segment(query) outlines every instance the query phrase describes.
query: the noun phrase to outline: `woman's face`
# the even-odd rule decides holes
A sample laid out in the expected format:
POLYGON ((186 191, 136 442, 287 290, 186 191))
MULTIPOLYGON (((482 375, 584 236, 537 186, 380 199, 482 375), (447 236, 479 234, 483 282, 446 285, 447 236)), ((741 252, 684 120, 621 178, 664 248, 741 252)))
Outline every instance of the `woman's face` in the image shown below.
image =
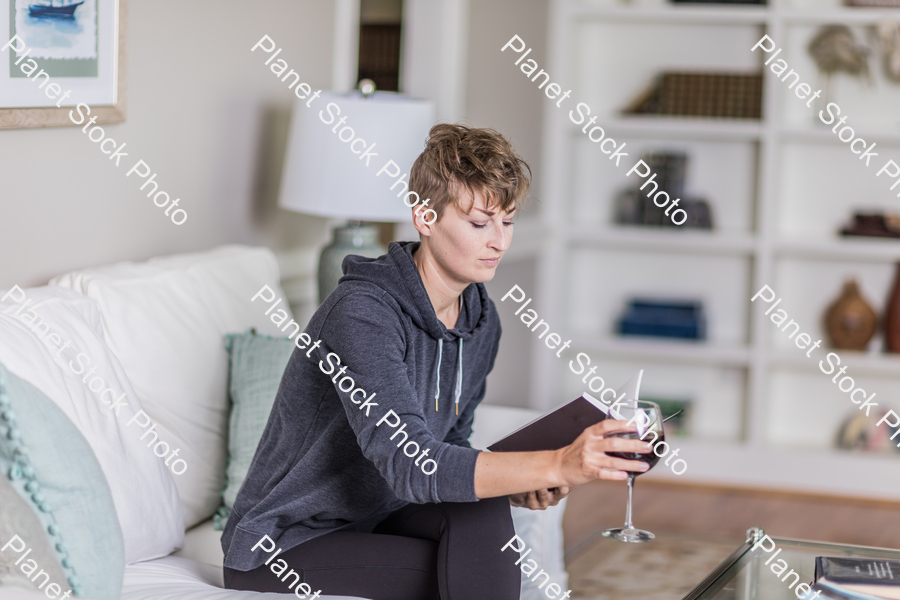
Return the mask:
POLYGON ((430 225, 425 225, 422 220, 423 213, 415 218, 416 226, 442 271, 461 284, 490 281, 494 276, 496 267, 512 241, 514 212, 501 213, 498 207, 486 208, 485 197, 481 191, 475 191, 474 198, 463 189, 460 205, 472 208, 468 213, 454 203, 447 206, 438 220, 430 225))

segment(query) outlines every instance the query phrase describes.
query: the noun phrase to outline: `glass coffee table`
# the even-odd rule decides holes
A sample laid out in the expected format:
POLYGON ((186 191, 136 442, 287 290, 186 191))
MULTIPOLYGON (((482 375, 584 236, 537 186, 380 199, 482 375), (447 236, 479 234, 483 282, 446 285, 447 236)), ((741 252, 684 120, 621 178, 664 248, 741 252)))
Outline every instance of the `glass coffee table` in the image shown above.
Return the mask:
POLYGON ((794 590, 787 586, 796 580, 792 575, 785 583, 770 569, 783 559, 800 577, 797 585, 814 581, 815 561, 816 556, 840 556, 900 560, 900 550, 820 542, 774 537, 768 537, 776 546, 768 553, 763 550, 772 545, 767 541, 755 550, 751 550, 757 542, 764 539, 765 534, 761 528, 751 528, 747 533, 747 540, 690 592, 682 600, 798 600, 794 590), (770 562, 778 549, 782 550, 770 562), (767 560, 771 565, 765 566, 767 560))

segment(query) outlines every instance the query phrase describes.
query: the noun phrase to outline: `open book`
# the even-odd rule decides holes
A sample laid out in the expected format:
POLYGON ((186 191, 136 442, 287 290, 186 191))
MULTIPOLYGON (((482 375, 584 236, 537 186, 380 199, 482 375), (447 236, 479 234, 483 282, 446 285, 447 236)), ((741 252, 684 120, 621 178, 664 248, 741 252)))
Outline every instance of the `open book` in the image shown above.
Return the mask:
MULTIPOLYGON (((608 418, 626 420, 614 409, 610 415, 610 407, 615 401, 604 403, 585 392, 581 396, 532 421, 487 448, 493 452, 502 452, 554 450, 570 445, 586 428, 608 418)), ((643 370, 641 370, 616 391, 615 398, 638 399, 643 370)))

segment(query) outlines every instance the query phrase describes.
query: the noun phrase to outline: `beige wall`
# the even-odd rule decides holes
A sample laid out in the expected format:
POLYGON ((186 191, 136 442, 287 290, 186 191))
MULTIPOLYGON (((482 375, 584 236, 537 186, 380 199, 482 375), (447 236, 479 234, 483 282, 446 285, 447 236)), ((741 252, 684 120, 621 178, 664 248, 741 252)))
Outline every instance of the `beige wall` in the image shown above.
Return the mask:
POLYGON ((322 244, 326 220, 287 213, 275 207, 292 93, 267 68, 259 51, 251 55, 250 48, 266 33, 284 49, 280 55, 315 89, 331 87, 333 4, 330 0, 267 0, 258 3, 239 0, 129 0, 127 89, 128 111, 126 123, 104 127, 111 138, 125 143, 129 155, 117 169, 77 127, 0 131, 0 288, 39 284, 67 270, 122 260, 143 259, 156 255, 204 249, 226 242, 261 243, 277 248, 322 244), (138 190, 139 180, 124 174, 139 157, 152 167, 163 190, 177 196, 190 217, 184 225, 176 226, 138 190))
MULTIPOLYGON (((319 247, 327 237, 326 220, 288 213, 275 207, 292 94, 249 49, 264 34, 270 35, 283 49, 281 56, 316 89, 331 87, 333 4, 330 0, 215 1, 129 0, 127 88, 128 114, 124 124, 104 126, 109 136, 126 144, 129 155, 117 169, 77 127, 0 131, 0 218, 5 226, 0 241, 0 287, 39 284, 67 270, 122 260, 139 260, 157 255, 204 249, 226 242, 263 243, 277 249, 301 246, 319 247), (185 225, 175 226, 139 191, 140 181, 124 174, 139 157, 152 167, 163 190, 180 198, 189 218, 185 225)), ((471 3, 466 115, 472 125, 494 127, 506 134, 538 173, 540 144, 540 98, 498 50, 515 32, 535 47, 533 54, 539 62, 545 54, 547 0, 494 0, 471 3)))
POLYGON ((513 63, 510 50, 502 54, 499 49, 517 33, 533 50, 529 56, 542 65, 546 63, 548 0, 493 0, 487 1, 471 0, 470 7, 468 68, 466 103, 466 115, 470 124, 477 127, 491 127, 506 135, 535 172, 535 196, 539 182, 543 97, 513 63))
MULTIPOLYGON (((503 133, 532 168, 534 176, 532 194, 539 197, 541 166, 540 161, 543 97, 513 63, 510 51, 501 54, 500 49, 516 33, 534 49, 530 55, 540 64, 546 64, 548 0, 471 0, 470 7, 466 114, 468 123, 477 127, 491 127, 503 133)), ((506 306, 500 304, 500 298, 516 283, 524 289, 534 289, 534 261, 505 261, 498 268, 494 280, 487 284, 488 292, 497 305, 504 327, 495 367, 488 380, 486 403, 528 407, 532 345, 529 332, 519 325, 506 306)), ((524 243, 519 233, 512 243, 524 243)), ((533 202, 529 204, 532 211, 537 205, 533 202)))
MULTIPOLYGON (((304 247, 318 250, 329 236, 327 220, 285 212, 276 207, 292 94, 266 67, 262 53, 251 54, 250 48, 266 33, 284 49, 280 55, 316 89, 331 87, 334 7, 330 0, 215 1, 129 0, 127 84, 128 114, 124 124, 104 126, 110 137, 125 143, 129 156, 118 170, 77 127, 0 131, 0 288, 41 284, 66 270, 202 249, 229 242, 261 244, 277 249, 304 247), (124 174, 139 157, 152 167, 163 190, 178 196, 190 219, 177 227, 139 191, 140 181, 124 174)), ((547 0, 472 0, 470 10, 466 113, 469 124, 496 128, 508 136, 535 171, 535 188, 540 182, 541 97, 498 49, 515 33, 527 40, 540 64, 545 56, 547 0)), ((489 402, 525 405, 528 390, 523 371, 529 363, 530 345, 516 328, 508 325, 489 389, 489 402)), ((514 282, 525 286, 532 276, 529 265, 512 263, 500 269, 490 288, 497 300, 514 282)), ((297 315, 307 319, 313 307, 304 305, 297 315)), ((311 251, 302 261, 314 262, 316 253, 311 251)))

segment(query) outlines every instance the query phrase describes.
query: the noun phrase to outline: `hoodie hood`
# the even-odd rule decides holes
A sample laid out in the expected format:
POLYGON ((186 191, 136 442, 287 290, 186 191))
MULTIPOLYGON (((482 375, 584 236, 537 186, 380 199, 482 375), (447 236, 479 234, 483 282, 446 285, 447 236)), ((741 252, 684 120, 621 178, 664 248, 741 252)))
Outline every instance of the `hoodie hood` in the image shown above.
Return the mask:
POLYGON ((437 317, 412 255, 419 247, 419 242, 391 242, 387 254, 374 259, 355 255, 347 255, 342 262, 343 277, 338 282, 353 281, 364 281, 379 287, 392 297, 419 328, 436 340, 471 339, 487 327, 489 315, 492 307, 483 283, 473 283, 466 287, 462 294, 462 307, 456 328, 448 329, 437 317))

